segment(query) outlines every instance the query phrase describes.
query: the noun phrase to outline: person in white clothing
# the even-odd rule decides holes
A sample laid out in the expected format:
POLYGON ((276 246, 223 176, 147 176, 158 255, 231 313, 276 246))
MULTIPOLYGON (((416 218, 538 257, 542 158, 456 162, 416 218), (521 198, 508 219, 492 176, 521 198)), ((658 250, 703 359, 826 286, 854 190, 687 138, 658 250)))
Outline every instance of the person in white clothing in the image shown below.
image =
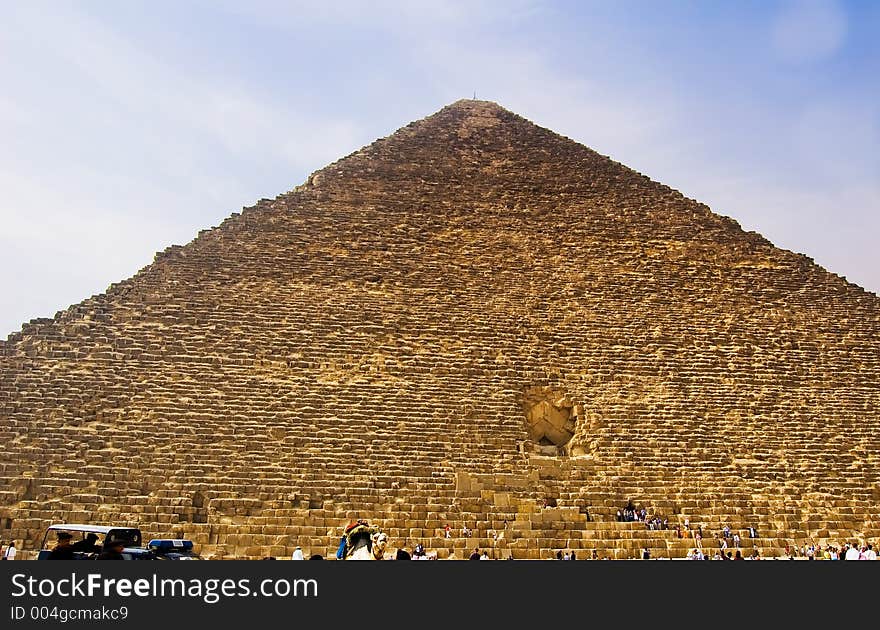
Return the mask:
POLYGON ((877 555, 873 548, 872 544, 867 544, 867 548, 864 554, 864 559, 869 560, 877 560, 877 555))
POLYGON ((3 555, 3 560, 14 560, 17 552, 14 540, 10 542, 3 555))
POLYGON ((302 550, 300 546, 297 546, 294 551, 292 555, 292 560, 304 560, 304 555, 302 550))
POLYGON ((851 545, 847 551, 845 555, 845 560, 859 560, 860 552, 857 545, 851 545))

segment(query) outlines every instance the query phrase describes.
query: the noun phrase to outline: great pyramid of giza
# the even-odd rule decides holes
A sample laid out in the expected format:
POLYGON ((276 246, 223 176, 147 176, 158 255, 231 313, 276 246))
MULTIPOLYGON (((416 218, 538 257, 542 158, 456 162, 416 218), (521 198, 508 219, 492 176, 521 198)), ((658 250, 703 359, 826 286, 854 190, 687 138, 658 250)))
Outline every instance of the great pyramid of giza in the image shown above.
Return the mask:
POLYGON ((672 189, 489 102, 465 99, 315 172, 303 185, 233 215, 184 246, 169 247, 138 274, 48 319, 35 320, 0 344, 0 539, 17 538, 32 550, 51 521, 138 525, 148 537, 190 537, 206 557, 288 556, 296 544, 312 553, 333 554, 344 523, 362 517, 383 528, 394 548, 423 543, 442 557, 496 544, 502 557, 548 558, 559 548, 629 559, 646 547, 656 556, 682 557, 694 541, 615 517, 628 500, 676 524, 701 525, 706 539, 725 525, 759 532, 748 544, 771 556, 790 543, 877 539, 880 525, 880 298, 871 294, 672 189), (464 524, 475 531, 472 539, 457 535, 464 524), (447 522, 456 535, 442 537, 447 522))

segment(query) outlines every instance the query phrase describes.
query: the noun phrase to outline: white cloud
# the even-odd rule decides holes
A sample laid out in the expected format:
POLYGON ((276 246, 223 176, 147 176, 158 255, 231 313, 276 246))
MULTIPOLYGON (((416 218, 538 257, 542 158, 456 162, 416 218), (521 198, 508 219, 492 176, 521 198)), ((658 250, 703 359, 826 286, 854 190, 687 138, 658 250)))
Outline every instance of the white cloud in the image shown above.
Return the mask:
POLYGON ((301 110, 233 77, 197 76, 163 63, 83 12, 21 4, 6 10, 9 26, 0 42, 0 74, 8 91, 0 100, 0 176, 0 281, 5 293, 0 309, 0 336, 4 337, 26 320, 47 316, 130 275, 151 261, 153 253, 171 244, 188 242, 202 229, 262 197, 283 192, 302 182, 309 172, 359 147, 361 133, 353 121, 301 110), (261 164, 283 174, 281 180, 261 183, 241 165, 258 171, 261 164))
MULTIPOLYGON (((3 192, 2 219, 3 229, 0 234, 0 331, 5 335, 19 328, 22 323, 36 317, 46 317, 89 296, 105 290, 112 283, 129 276, 151 261, 153 253, 166 247, 169 236, 191 238, 185 227, 157 219, 149 208, 139 205, 136 212, 120 213, 102 204, 103 200, 68 195, 66 190, 49 186, 40 179, 21 174, 0 172, 0 188, 3 192)), ((149 202, 148 196, 139 203, 149 202)))
POLYGON ((794 0, 777 16, 773 24, 771 35, 773 48, 783 60, 794 62, 804 62, 821 60, 834 54, 844 42, 847 32, 847 17, 839 2, 832 0, 794 0))
MULTIPOLYGON (((179 68, 156 61, 149 51, 137 48, 121 36, 94 19, 78 13, 65 14, 37 12, 27 18, 28 23, 38 22, 44 52, 56 64, 62 64, 82 75, 80 79, 86 88, 100 92, 103 105, 120 116, 141 117, 150 124, 184 133, 177 137, 170 133, 149 149, 165 155, 162 159, 201 150, 198 146, 189 148, 199 134, 218 143, 231 154, 245 157, 257 150, 288 161, 296 168, 316 166, 315 161, 350 146, 355 134, 352 122, 323 118, 313 112, 298 111, 295 103, 273 102, 271 94, 254 85, 243 82, 240 77, 195 76, 179 68), (292 155, 289 150, 291 141, 298 141, 306 150, 292 155), (336 142, 327 147, 328 137, 336 142), (169 140, 175 150, 168 151, 169 140)), ((138 140, 150 142, 151 134, 145 134, 138 140)), ((191 164, 191 158, 177 167, 191 164)))

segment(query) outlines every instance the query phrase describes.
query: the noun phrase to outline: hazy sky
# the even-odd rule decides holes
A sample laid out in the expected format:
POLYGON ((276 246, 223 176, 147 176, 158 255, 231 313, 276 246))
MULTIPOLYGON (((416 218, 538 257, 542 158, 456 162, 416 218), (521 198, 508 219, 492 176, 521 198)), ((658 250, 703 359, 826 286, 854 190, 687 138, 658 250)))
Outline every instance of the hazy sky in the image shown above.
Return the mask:
POLYGON ((0 339, 35 317, 48 317, 149 265, 155 252, 187 241, 241 207, 294 188, 321 166, 473 92, 631 166, 759 232, 781 247, 808 254, 823 266, 872 291, 880 291, 880 2, 809 1, 661 2, 402 1, 398 2, 113 1, 47 2, 0 1, 0 339))

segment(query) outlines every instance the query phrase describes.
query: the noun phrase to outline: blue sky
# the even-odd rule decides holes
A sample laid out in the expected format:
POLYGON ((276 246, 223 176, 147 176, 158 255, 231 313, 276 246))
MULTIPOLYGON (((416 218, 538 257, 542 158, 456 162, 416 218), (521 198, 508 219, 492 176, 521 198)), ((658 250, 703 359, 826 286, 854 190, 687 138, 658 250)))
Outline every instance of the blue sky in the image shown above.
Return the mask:
POLYGON ((817 0, 770 2, 456 2, 244 2, 197 0, 178 2, 21 2, 0 0, 0 338, 32 318, 49 316, 133 274, 169 244, 183 244, 243 206, 294 188, 321 166, 473 92, 631 166, 759 232, 779 246, 807 254, 823 266, 872 291, 880 291, 880 2, 817 0))

